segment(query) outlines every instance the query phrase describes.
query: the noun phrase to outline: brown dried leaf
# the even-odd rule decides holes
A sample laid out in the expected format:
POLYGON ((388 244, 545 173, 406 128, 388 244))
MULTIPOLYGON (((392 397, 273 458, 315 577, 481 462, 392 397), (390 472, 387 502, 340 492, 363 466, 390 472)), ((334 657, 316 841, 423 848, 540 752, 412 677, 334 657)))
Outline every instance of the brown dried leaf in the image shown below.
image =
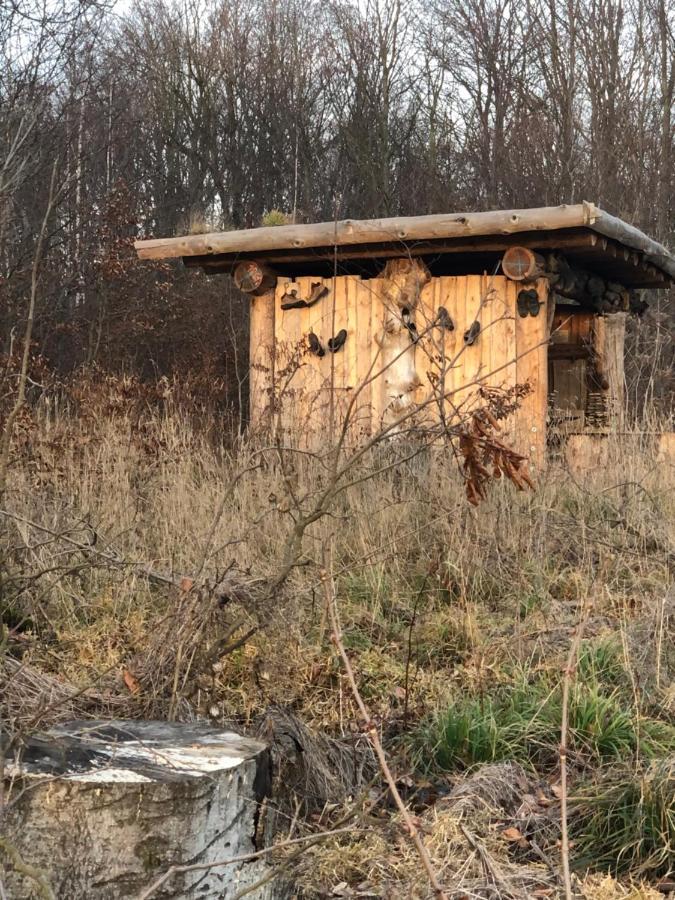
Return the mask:
POLYGON ((122 674, 124 683, 131 694, 135 695, 139 693, 141 689, 140 683, 138 680, 128 669, 124 668, 122 674))
POLYGON ((511 842, 516 842, 521 847, 529 847, 529 842, 518 828, 512 826, 505 829, 501 832, 501 836, 505 839, 511 842))

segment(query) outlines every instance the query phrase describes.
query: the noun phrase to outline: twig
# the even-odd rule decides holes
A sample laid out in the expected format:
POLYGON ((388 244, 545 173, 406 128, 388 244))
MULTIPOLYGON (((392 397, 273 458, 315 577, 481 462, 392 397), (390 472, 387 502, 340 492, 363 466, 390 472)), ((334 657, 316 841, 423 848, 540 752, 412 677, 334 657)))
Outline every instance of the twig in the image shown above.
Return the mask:
POLYGON ((568 806, 567 763, 568 748, 567 743, 569 723, 569 698, 572 678, 575 673, 579 650, 585 626, 589 615, 590 603, 586 601, 570 647, 563 675, 562 690, 561 725, 561 732, 559 752, 560 768, 560 786, 561 790, 560 803, 561 827, 561 863, 565 900, 572 900, 573 896, 571 877, 569 851, 568 806))
POLYGON ((13 867, 17 872, 33 881, 35 885, 37 894, 46 900, 56 900, 56 897, 47 880, 44 872, 40 869, 25 862, 19 851, 10 843, 0 835, 0 848, 9 858, 13 867))
MULTIPOLYGON (((314 834, 314 841, 310 835, 307 842, 285 858, 257 881, 243 888, 234 896, 233 900, 240 900, 272 881, 280 874, 285 871, 304 853, 313 846, 321 842, 325 836, 338 833, 344 824, 356 816, 355 803, 351 810, 336 823, 336 828, 331 832, 314 834)), ((382 799, 380 793, 368 803, 365 810, 360 813, 361 818, 368 814, 382 799)))
POLYGON ((408 721, 410 684, 409 677, 412 652, 412 644, 413 630, 416 623, 418 605, 423 594, 426 588, 429 576, 425 574, 423 582, 418 592, 414 602, 412 614, 408 631, 407 648, 404 681, 404 693, 405 691, 403 718, 403 727, 406 728, 408 721))
POLYGON ((205 863, 172 866, 140 895, 137 900, 146 900, 156 894, 159 889, 176 874, 194 871, 206 870, 228 866, 242 862, 249 862, 260 858, 288 846, 322 840, 333 836, 352 832, 353 828, 349 826, 287 840, 266 848, 246 854, 242 854, 228 859, 205 863))
POLYGON ((377 729, 359 692, 354 673, 343 643, 335 598, 334 583, 325 564, 320 576, 324 587, 326 605, 332 632, 332 640, 340 655, 345 669, 352 693, 361 714, 366 732, 376 754, 383 775, 425 869, 437 900, 449 900, 437 877, 433 864, 416 826, 397 789, 395 780, 387 761, 377 729))
POLYGON ((499 891, 499 896, 503 897, 507 896, 511 897, 524 898, 522 893, 515 894, 508 884, 503 874, 496 863, 483 844, 460 822, 459 828, 467 841, 472 848, 479 856, 485 871, 499 891))

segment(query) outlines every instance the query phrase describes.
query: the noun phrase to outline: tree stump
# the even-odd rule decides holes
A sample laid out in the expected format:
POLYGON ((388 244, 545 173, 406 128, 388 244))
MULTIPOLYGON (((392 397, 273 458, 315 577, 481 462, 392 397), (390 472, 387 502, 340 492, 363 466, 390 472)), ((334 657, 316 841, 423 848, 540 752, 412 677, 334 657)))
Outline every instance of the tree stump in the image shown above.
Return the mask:
MULTIPOLYGON (((73 721, 32 739, 5 761, 5 817, 0 856, 6 893, 15 900, 52 896, 69 900, 120 900, 138 897, 171 866, 222 861, 254 852, 260 803, 270 790, 269 753, 263 744, 220 729, 189 724, 122 720, 108 721, 73 721), (24 864, 37 871, 37 876, 22 872, 15 850, 24 864)), ((164 898, 233 898, 240 889, 257 881, 266 870, 264 858, 215 868, 175 873, 153 896, 164 898)), ((265 888, 248 896, 260 900, 270 896, 265 888)))

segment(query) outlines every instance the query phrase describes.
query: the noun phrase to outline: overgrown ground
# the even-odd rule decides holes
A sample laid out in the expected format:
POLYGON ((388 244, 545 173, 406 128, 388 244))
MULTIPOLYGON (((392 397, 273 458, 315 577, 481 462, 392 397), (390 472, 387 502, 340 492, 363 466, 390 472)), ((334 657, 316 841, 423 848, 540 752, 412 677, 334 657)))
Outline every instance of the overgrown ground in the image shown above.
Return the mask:
POLYGON ((3 714, 14 729, 28 731, 61 716, 104 713, 232 721, 276 740, 293 729, 303 760, 280 759, 290 773, 275 822, 284 831, 324 830, 347 816, 352 832, 308 848, 291 867, 304 896, 429 897, 425 876, 375 772, 343 670, 331 642, 320 575, 326 564, 332 569, 345 640, 363 697, 380 728, 399 785, 421 828, 436 868, 452 897, 551 897, 560 895, 560 744, 563 675, 576 628, 583 624, 578 663, 570 680, 568 753, 571 853, 577 891, 592 898, 656 897, 672 883, 675 852, 675 595, 671 575, 675 528, 675 471, 655 458, 652 438, 634 433, 613 441, 608 467, 580 479, 554 463, 529 493, 498 480, 478 509, 467 504, 452 450, 426 451, 390 468, 393 450, 379 447, 355 467, 353 482, 305 532, 300 559, 272 604, 259 585, 273 583, 288 561, 294 523, 327 479, 325 467, 312 458, 240 444, 224 451, 213 438, 219 423, 186 419, 170 405, 160 413, 114 386, 97 397, 47 403, 24 415, 0 524, 2 615, 5 624, 3 714))

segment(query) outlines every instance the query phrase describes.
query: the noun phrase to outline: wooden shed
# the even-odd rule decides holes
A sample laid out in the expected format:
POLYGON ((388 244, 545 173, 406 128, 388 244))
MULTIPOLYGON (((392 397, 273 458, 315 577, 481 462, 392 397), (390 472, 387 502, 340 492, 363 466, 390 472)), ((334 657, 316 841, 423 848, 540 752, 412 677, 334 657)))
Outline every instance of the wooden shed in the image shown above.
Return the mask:
POLYGON ((357 441, 382 429, 393 434, 401 421, 424 427, 425 417, 459 418, 480 402, 479 386, 515 391, 517 385, 529 386, 508 424, 509 437, 520 451, 541 463, 550 435, 607 431, 622 412, 624 375, 623 360, 626 316, 645 311, 641 288, 668 288, 675 277, 675 259, 661 244, 590 203, 555 207, 281 226, 138 241, 136 247, 140 259, 182 258, 185 265, 201 267, 209 275, 228 274, 251 299, 250 356, 250 416, 255 428, 273 427, 300 445, 326 439, 348 413, 350 435, 357 441))

